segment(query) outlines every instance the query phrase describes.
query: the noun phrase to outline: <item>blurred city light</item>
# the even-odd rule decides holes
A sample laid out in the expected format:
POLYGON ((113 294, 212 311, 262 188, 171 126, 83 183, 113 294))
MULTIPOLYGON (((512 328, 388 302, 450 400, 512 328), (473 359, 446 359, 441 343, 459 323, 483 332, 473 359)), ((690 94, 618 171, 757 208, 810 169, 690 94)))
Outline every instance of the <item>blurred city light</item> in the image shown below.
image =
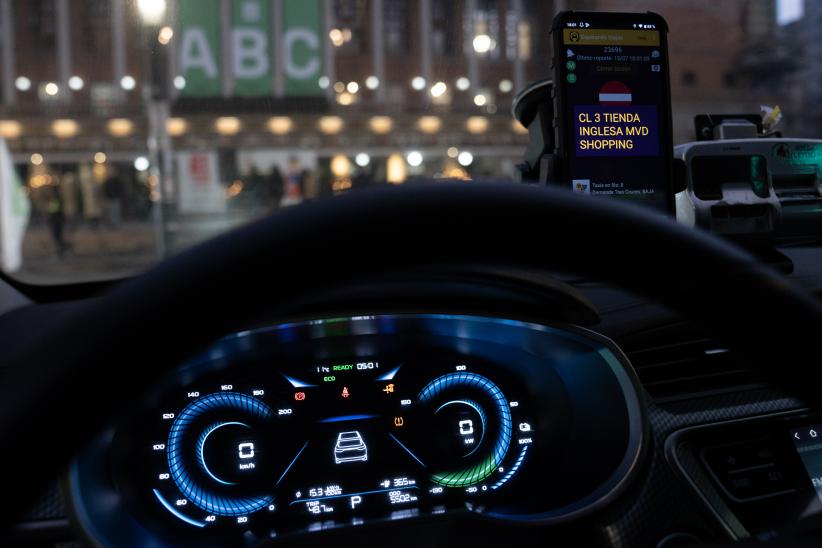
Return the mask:
POLYGON ((134 161, 134 168, 139 171, 146 171, 150 167, 150 163, 148 159, 143 156, 138 156, 134 161))
POLYGON ((320 131, 328 135, 333 135, 338 133, 343 130, 344 124, 342 118, 335 116, 322 116, 318 122, 318 127, 320 131))
POLYGON ((179 75, 174 77, 173 81, 173 85, 177 90, 181 90, 185 88, 186 84, 186 80, 183 76, 179 75))
POLYGON ((7 139, 12 139, 17 138, 21 135, 22 131, 22 127, 20 123, 16 121, 12 120, 0 120, 0 137, 7 139))
POLYGON ((124 90, 129 91, 133 90, 136 86, 136 82, 135 78, 130 75, 124 75, 120 81, 120 85, 124 90))
POLYGON ((52 124, 51 128, 54 135, 59 138, 62 139, 74 137, 79 131, 79 125, 74 119, 56 119, 52 124))
POLYGON ((68 81, 68 85, 71 90, 75 91, 79 91, 83 89, 84 85, 84 80, 79 76, 75 75, 70 77, 68 81))
POLYGON ((443 96, 447 91, 447 86, 444 82, 440 81, 432 86, 430 90, 431 97, 437 98, 443 96))
POLYGON ((33 153, 30 157, 30 161, 32 165, 38 166, 42 164, 44 160, 44 158, 42 154, 37 153, 33 153))
POLYGON ((421 152, 417 151, 412 151, 407 154, 406 159, 409 166, 415 167, 419 167, 423 162, 423 156, 421 152))
POLYGON ((466 124, 466 128, 470 133, 474 134, 478 134, 483 133, 487 130, 489 126, 489 122, 487 118, 483 116, 472 116, 467 119, 466 124))
POLYGON ((102 164, 106 162, 107 158, 106 154, 105 153, 100 151, 95 153, 93 158, 95 163, 98 164, 102 164))
POLYGON ((360 167, 367 167, 370 163, 370 156, 366 153, 362 152, 355 155, 355 163, 360 167))
POLYGON ((389 183, 396 184, 400 184, 404 182, 407 177, 407 171, 406 164, 402 157, 399 154, 395 153, 388 157, 386 165, 386 178, 389 183))
POLYGON ((343 154, 338 154, 333 156, 330 163, 330 169, 332 174, 337 177, 341 178, 350 176, 351 170, 351 165, 347 156, 343 154))
POLYGON ((221 135, 234 135, 238 133, 243 125, 237 117, 226 116, 224 117, 218 117, 215 122, 214 126, 217 132, 221 135))
POLYGON ((329 31, 329 38, 335 47, 341 47, 344 43, 344 36, 342 31, 338 28, 334 28, 329 31))
POLYGON ((382 135, 389 133, 393 127, 393 121, 390 117, 386 116, 373 116, 369 121, 369 126, 372 132, 382 135))
POLYGON ((45 84, 44 88, 43 88, 46 94, 50 96, 56 96, 59 92, 59 87, 56 83, 52 82, 49 82, 45 84))
POLYGON ((431 134, 438 132, 441 128, 442 123, 440 118, 437 116, 432 116, 422 116, 418 121, 417 125, 420 131, 424 133, 431 134))
POLYGON ((346 89, 348 92, 352 94, 356 94, 359 90, 359 85, 356 81, 352 81, 347 84, 346 89))
POLYGON ((475 36, 472 43, 475 52, 480 53, 486 53, 492 49, 493 42, 490 36, 486 34, 480 34, 475 36))
POLYGON ((178 137, 183 135, 187 132, 188 128, 188 124, 186 120, 178 117, 169 118, 166 122, 166 129, 167 133, 173 137, 178 137))
POLYGON ((343 82, 339 81, 334 84, 333 88, 336 93, 341 93, 345 91, 345 85, 343 82))
POLYGON ((348 106, 352 104, 355 100, 355 96, 348 92, 344 92, 339 94, 336 99, 339 104, 343 106, 348 106))
POLYGON ((457 89, 461 91, 465 91, 469 89, 471 84, 469 79, 465 77, 461 77, 456 80, 456 85, 457 89))
POLYGON ((110 119, 108 123, 108 129, 110 134, 115 137, 126 137, 132 133, 133 129, 133 122, 127 119, 121 118, 110 119))
POLYGON ((330 85, 330 80, 327 76, 323 75, 318 80, 318 84, 321 89, 327 89, 330 85))
POLYGON ((174 35, 173 29, 169 26, 165 26, 160 29, 158 36, 158 42, 162 45, 166 45, 170 42, 174 35))
POLYGON ((463 151, 458 154, 457 161, 461 166, 466 167, 472 164, 474 159, 473 154, 467 151, 463 151))
POLYGON ((292 130, 294 125, 292 119, 286 116, 274 116, 269 119, 267 125, 270 132, 276 135, 284 135, 288 133, 292 130))
POLYGON ((447 149, 447 156, 450 158, 457 158, 459 151, 457 147, 452 146, 447 149))
POLYGON ((378 88, 380 84, 379 78, 373 75, 366 77, 365 83, 366 87, 370 90, 374 90, 378 88))
POLYGON ((20 76, 15 79, 15 87, 20 91, 27 91, 31 88, 32 84, 30 79, 24 76, 20 76))
POLYGON ((475 94, 473 101, 476 106, 483 106, 487 104, 487 97, 483 94, 477 94, 476 96, 475 94))
POLYGON ((499 83, 498 87, 501 93, 508 93, 512 91, 513 89, 513 83, 510 81, 512 80, 504 79, 499 82, 499 83))
POLYGON ((420 76, 415 76, 411 81, 411 85, 414 90, 420 91, 424 89, 426 85, 426 82, 424 78, 420 76))
POLYGON ((136 1, 138 11, 143 22, 148 25, 157 25, 162 22, 166 12, 166 0, 138 0, 136 1))

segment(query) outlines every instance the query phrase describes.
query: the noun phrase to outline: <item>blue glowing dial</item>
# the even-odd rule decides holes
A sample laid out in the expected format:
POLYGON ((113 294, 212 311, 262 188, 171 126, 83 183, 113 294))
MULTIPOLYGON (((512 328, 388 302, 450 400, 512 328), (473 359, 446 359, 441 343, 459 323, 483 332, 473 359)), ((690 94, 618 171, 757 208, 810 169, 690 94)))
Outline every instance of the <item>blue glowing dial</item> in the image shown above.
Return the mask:
POLYGON ((274 496, 269 494, 258 495, 234 494, 231 489, 237 482, 221 478, 210 468, 205 449, 211 435, 220 430, 232 427, 249 431, 253 430, 248 422, 262 422, 270 419, 275 415, 266 404, 255 398, 241 393, 227 391, 207 395, 192 402, 177 416, 170 430, 167 445, 167 457, 170 475, 180 491, 192 504, 213 515, 230 516, 242 516, 259 510, 272 503, 274 496), (215 416, 239 416, 241 420, 232 421, 226 420, 215 421, 208 418, 215 416))
POLYGON ((492 382, 483 376, 470 372, 456 372, 443 375, 428 383, 419 393, 418 400, 424 404, 436 404, 435 415, 449 406, 464 405, 474 410, 480 418, 481 436, 471 451, 464 455, 465 463, 433 473, 430 478, 432 482, 447 487, 465 487, 477 484, 488 478, 497 471, 510 448, 513 430, 511 413, 509 403, 500 389, 492 382), (452 397, 456 394, 471 394, 477 397, 452 397), (492 432, 487 440, 485 438, 487 432, 492 432), (476 400, 482 400, 486 405, 481 404, 476 400))

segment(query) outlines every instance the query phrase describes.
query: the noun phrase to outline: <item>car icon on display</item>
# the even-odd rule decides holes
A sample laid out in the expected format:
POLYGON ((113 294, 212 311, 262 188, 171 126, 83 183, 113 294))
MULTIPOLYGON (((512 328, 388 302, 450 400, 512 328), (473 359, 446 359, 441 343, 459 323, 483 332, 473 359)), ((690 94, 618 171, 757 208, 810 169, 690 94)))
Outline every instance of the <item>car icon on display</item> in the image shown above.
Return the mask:
POLYGON ((339 432, 334 450, 334 458, 336 464, 348 462, 359 461, 364 462, 368 460, 367 448, 363 439, 358 431, 339 432))

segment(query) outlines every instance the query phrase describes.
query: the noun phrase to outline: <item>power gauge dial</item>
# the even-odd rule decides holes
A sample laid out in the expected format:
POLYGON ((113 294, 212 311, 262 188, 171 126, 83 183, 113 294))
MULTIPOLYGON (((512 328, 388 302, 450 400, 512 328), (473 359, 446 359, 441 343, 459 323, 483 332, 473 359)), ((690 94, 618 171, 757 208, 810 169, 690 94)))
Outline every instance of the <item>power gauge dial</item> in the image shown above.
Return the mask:
POLYGON ((423 387, 418 396, 423 414, 427 416, 427 431, 433 433, 431 447, 436 447, 437 451, 429 451, 427 457, 434 470, 430 478, 432 482, 445 487, 467 487, 479 484, 498 472, 511 446, 513 428, 510 404, 499 388, 486 377, 473 372, 459 371, 440 376, 423 387))

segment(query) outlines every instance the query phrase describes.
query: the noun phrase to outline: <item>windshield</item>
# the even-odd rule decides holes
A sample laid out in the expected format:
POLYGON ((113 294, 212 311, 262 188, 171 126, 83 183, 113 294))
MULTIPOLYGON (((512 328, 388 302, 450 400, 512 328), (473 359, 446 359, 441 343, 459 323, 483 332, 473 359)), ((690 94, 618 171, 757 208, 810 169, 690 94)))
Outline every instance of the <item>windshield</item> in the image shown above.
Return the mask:
POLYGON ((710 113, 759 113, 761 105, 780 106, 784 115, 779 129, 786 135, 819 138, 817 93, 822 39, 811 28, 822 12, 817 2, 778 0, 695 1, 357 0, 1 0, 0 13, 3 36, 0 52, 0 191, 2 269, 23 282, 57 284, 129 276, 193 244, 284 207, 377 185, 401 184, 423 178, 514 181, 528 141, 527 130, 511 117, 511 103, 518 90, 551 74, 551 21, 559 10, 656 11, 668 21, 674 145, 695 140, 694 115, 710 113))

